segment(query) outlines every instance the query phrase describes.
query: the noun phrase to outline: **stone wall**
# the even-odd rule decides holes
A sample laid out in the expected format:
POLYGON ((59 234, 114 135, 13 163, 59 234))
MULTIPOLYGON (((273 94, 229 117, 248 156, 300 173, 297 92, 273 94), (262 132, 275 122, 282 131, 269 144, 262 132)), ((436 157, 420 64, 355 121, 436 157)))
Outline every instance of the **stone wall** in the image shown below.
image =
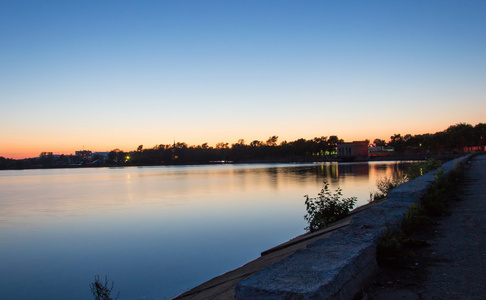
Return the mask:
POLYGON ((412 204, 418 202, 435 180, 437 172, 443 170, 445 176, 459 164, 465 161, 469 157, 462 157, 446 163, 438 170, 426 174, 412 181, 403 184, 391 191, 386 200, 373 206, 353 218, 350 225, 334 232, 330 237, 321 239, 310 244, 304 249, 299 250, 292 255, 256 273, 252 276, 242 281, 236 286, 235 293, 236 299, 353 299, 355 295, 368 285, 378 271, 378 266, 376 260, 376 245, 388 226, 399 226, 412 204))

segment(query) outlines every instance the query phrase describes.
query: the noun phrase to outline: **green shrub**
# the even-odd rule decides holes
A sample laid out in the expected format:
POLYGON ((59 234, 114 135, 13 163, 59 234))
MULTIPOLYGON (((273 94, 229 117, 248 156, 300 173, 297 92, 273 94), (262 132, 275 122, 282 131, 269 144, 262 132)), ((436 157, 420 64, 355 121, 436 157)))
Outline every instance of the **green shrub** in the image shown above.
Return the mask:
POLYGON ((386 195, 394 188, 403 183, 407 182, 407 179, 404 177, 398 177, 390 178, 386 177, 377 180, 377 187, 379 191, 385 195, 386 195))
POLYGON ((395 177, 391 178, 387 177, 382 178, 378 179, 376 184, 378 189, 378 191, 373 194, 370 193, 370 201, 368 202, 378 202, 384 199, 388 194, 391 190, 399 185, 408 181, 406 177, 395 177))
POLYGON ((433 222, 432 221, 429 216, 427 216, 422 206, 413 203, 404 218, 402 225, 403 232, 406 234, 409 234, 421 227, 429 225, 433 222))
POLYGON ((410 246, 416 242, 413 239, 402 231, 401 228, 391 228, 387 226, 387 229, 384 235, 377 244, 377 261, 380 266, 385 266, 397 268, 403 267, 408 261, 414 257, 413 251, 411 251, 410 246))
POLYGON ((379 202, 385 199, 386 197, 386 195, 378 191, 379 192, 370 193, 370 197, 368 203, 379 202))
POLYGON ((399 267, 404 267, 413 257, 413 253, 412 249, 418 247, 428 246, 427 241, 416 241, 410 236, 432 223, 431 216, 449 214, 446 209, 446 203, 454 198, 456 189, 463 174, 463 167, 461 166, 451 171, 448 176, 444 176, 443 171, 439 171, 436 176, 436 180, 431 184, 428 192, 421 200, 419 205, 413 204, 403 220, 401 226, 394 228, 388 228, 384 235, 377 244, 377 259, 380 266, 399 267))
POLYGON ((342 191, 339 187, 333 194, 329 188, 329 183, 324 182, 324 186, 318 194, 317 198, 311 198, 307 195, 303 196, 306 198, 305 202, 307 213, 304 217, 309 224, 310 225, 304 229, 312 231, 324 228, 330 225, 330 224, 346 217, 354 206, 357 200, 357 197, 342 198, 342 191))
POLYGON ((427 161, 412 164, 406 172, 406 176, 408 180, 412 180, 420 176, 436 169, 437 169, 442 166, 442 162, 440 160, 434 159, 425 160, 427 161))

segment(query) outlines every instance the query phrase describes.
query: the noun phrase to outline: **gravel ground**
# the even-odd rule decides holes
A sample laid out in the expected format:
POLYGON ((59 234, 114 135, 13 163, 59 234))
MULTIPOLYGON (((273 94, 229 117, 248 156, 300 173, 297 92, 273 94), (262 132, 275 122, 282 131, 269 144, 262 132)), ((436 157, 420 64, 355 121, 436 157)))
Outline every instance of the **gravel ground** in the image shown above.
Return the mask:
POLYGON ((372 299, 376 300, 393 299, 486 299, 486 155, 479 155, 474 157, 465 169, 465 175, 457 192, 458 201, 451 201, 446 209, 452 213, 448 216, 434 218, 432 224, 413 236, 416 240, 426 241, 429 245, 415 250, 415 257, 406 267, 399 269, 384 268, 375 280, 374 284, 361 295, 361 299, 372 299))

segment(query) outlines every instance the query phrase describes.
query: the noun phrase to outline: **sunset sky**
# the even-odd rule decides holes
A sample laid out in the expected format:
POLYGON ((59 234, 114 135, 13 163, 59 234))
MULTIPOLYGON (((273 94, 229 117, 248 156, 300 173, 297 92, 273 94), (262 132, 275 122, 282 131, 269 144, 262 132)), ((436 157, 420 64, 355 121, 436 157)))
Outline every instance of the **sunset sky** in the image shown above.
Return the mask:
POLYGON ((347 141, 380 138, 387 140, 395 133, 408 134, 434 133, 460 122, 475 124, 486 121, 486 1, 266 1, 183 1, 0 1, 0 156, 11 158, 36 157, 43 151, 70 154, 77 150, 108 151, 118 147, 127 152, 142 144, 146 149, 158 144, 170 144, 175 140, 194 145, 209 143, 265 140, 272 135, 279 135, 279 141, 335 135, 347 141))

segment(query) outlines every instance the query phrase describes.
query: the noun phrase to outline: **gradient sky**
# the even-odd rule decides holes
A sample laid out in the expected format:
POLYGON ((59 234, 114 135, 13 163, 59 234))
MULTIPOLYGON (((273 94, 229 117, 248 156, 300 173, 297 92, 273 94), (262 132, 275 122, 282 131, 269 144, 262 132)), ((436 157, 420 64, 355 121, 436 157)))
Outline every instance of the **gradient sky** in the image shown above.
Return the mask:
POLYGON ((77 150, 108 151, 116 147, 129 152, 142 143, 146 148, 179 140, 192 145, 210 143, 262 140, 277 134, 280 141, 336 135, 347 141, 380 138, 387 140, 395 133, 407 134, 435 133, 461 121, 474 125, 486 120, 486 1, 247 1, 16 1, 0 1, 0 156, 12 158, 34 157, 43 151, 70 154, 77 150))

